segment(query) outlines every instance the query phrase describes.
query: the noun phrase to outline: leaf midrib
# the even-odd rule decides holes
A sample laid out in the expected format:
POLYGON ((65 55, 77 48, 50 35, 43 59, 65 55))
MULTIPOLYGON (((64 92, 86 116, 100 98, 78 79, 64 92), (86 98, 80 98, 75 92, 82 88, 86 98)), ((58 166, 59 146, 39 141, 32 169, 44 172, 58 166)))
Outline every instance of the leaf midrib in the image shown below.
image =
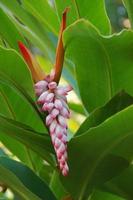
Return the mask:
MULTIPOLYGON (((98 165, 107 154, 108 152, 112 150, 115 146, 122 142, 124 139, 133 134, 133 131, 129 131, 131 132, 127 132, 126 135, 122 135, 122 136, 120 135, 118 139, 117 139, 109 145, 107 149, 100 155, 99 155, 98 159, 94 162, 93 166, 95 166, 91 169, 92 170, 88 172, 88 175, 83 187, 82 188, 79 198, 79 200, 82 200, 84 195, 84 193, 88 185, 88 182, 91 181, 93 175, 98 165)), ((93 128, 90 130, 94 129, 96 128, 93 128)), ((133 107, 132 105, 131 107, 133 107)), ((124 110, 126 110, 125 108, 124 110)))

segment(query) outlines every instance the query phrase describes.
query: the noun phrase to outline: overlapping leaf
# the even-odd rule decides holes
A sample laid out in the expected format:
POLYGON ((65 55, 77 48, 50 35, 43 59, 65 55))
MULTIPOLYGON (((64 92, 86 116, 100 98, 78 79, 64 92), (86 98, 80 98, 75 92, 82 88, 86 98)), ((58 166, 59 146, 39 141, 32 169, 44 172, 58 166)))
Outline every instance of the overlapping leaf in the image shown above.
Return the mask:
POLYGON ((24 40, 23 35, 22 37, 19 31, 18 31, 16 27, 8 17, 3 11, 0 7, 0 23, 1 25, 0 30, 0 34, 2 38, 6 40, 11 47, 17 50, 18 50, 17 40, 18 42, 19 40, 23 42, 24 44, 24 40))
POLYGON ((79 87, 80 91, 81 97, 86 108, 89 112, 100 106, 104 105, 112 96, 122 89, 125 89, 128 93, 132 95, 133 93, 132 75, 133 73, 133 42, 133 31, 122 31, 121 33, 117 34, 107 37, 101 36, 92 24, 85 20, 79 20, 79 21, 70 26, 66 31, 64 35, 64 41, 66 49, 66 55, 74 62, 76 69, 76 73, 79 87))
MULTIPOLYGON (((130 141, 133 134, 133 126, 132 122, 133 116, 133 106, 131 105, 120 112, 109 118, 104 122, 98 126, 92 128, 80 136, 74 138, 70 141, 69 146, 69 159, 70 173, 67 179, 63 180, 64 184, 70 193, 77 199, 83 199, 87 195, 88 195, 91 189, 95 185, 100 184, 105 181, 104 177, 107 178, 108 170, 111 175, 112 166, 116 163, 115 170, 120 171, 122 165, 117 158, 114 164, 108 165, 107 169, 102 172, 100 169, 100 167, 104 160, 108 159, 107 155, 114 149, 119 145, 126 139, 126 140, 130 141), (97 176, 97 173, 102 175, 101 177, 97 176), (98 173, 99 169, 101 173, 98 173)), ((126 151, 127 146, 125 146, 126 151)))
MULTIPOLYGON (((43 133, 47 131, 46 130, 44 123, 41 118, 41 117, 33 100, 34 96, 33 84, 29 70, 24 62, 15 51, 10 50, 6 50, 1 47, 0 72, 1 76, 0 77, 1 82, 0 89, 0 99, 2 103, 0 109, 1 114, 6 117, 21 122, 21 121, 26 124, 33 128, 34 130, 39 131, 43 133), (22 75, 20 72, 21 69, 22 75)), ((34 159, 36 156, 30 151, 31 149, 36 152, 34 145, 30 145, 29 150, 26 143, 28 140, 27 136, 25 134, 21 134, 22 139, 15 137, 16 133, 18 136, 18 130, 14 129, 15 134, 11 135, 6 135, 7 132, 10 132, 10 127, 9 129, 8 125, 4 132, 4 125, 5 124, 1 123, 1 132, 0 139, 11 151, 14 154, 21 160, 30 166, 32 164, 30 159, 34 159), (29 158, 29 154, 31 154, 30 156, 29 158)), ((45 135, 42 140, 44 143, 44 147, 43 158, 51 162, 52 158, 46 150, 45 147, 45 135)), ((51 145, 50 140, 49 142, 49 148, 51 145)), ((38 156, 38 163, 40 158, 38 156)), ((28 136, 30 137, 30 132, 28 136)), ((30 138, 29 143, 31 143, 30 138)))
POLYGON ((90 200, 102 200, 100 199, 105 200, 124 200, 124 199, 120 197, 110 193, 106 192, 99 191, 95 191, 94 193, 93 191, 92 197, 91 195, 90 200))
POLYGON ((55 11, 49 4, 47 1, 39 0, 41 1, 31 0, 24 0, 23 3, 27 10, 33 14, 34 16, 38 18, 38 20, 39 20, 53 32, 57 35, 58 35, 59 27, 59 23, 57 15, 55 11))
POLYGON ((113 193, 120 196, 121 197, 123 197, 125 199, 132 200, 133 194, 132 186, 133 178, 133 166, 131 165, 130 164, 129 168, 128 168, 125 170, 118 176, 114 178, 110 181, 109 181, 103 186, 103 190, 106 191, 113 193))
MULTIPOLYGON (((51 59, 51 60, 53 59, 53 55, 54 47, 53 42, 49 36, 44 26, 32 15, 28 12, 15 0, 12 1, 8 0, 1 0, 0 3, 0 7, 5 13, 12 21, 16 26, 20 32, 34 44, 38 47, 43 51, 44 51, 45 56, 51 59)), ((4 35, 5 37, 5 32, 4 35)), ((16 42, 17 44, 17 41, 16 42)))
POLYGON ((17 194, 18 194, 21 199, 28 200, 30 199, 35 200, 42 200, 40 199, 47 200, 56 200, 55 196, 53 194, 47 185, 27 167, 18 162, 17 162, 5 157, 0 157, 0 180, 3 184, 7 186, 11 189, 17 194))
POLYGON ((74 1, 68 0, 63 1, 57 0, 55 0, 56 5, 59 16, 60 18, 61 16, 63 11, 66 7, 70 7, 70 11, 68 17, 68 24, 70 24, 77 20, 78 19, 83 18, 87 19, 95 25, 101 32, 101 33, 105 34, 109 34, 110 30, 110 25, 109 20, 106 13, 105 6, 105 2, 102 0, 101 1, 97 0, 92 0, 94 1, 88 0, 72 0, 74 1))
POLYGON ((4 117, 0 115, 0 129, 1 135, 6 135, 17 140, 23 144, 30 149, 36 152, 50 163, 53 165, 54 162, 49 153, 53 153, 54 152, 51 144, 49 136, 45 134, 42 135, 36 132, 23 124, 10 119, 4 117))

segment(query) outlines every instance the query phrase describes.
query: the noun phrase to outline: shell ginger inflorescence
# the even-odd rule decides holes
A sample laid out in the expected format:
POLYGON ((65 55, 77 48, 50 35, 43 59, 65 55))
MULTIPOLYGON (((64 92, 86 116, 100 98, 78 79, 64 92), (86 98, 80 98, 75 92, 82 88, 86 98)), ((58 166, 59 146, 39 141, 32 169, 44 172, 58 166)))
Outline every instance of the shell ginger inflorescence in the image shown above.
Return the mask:
POLYGON ((67 162, 67 125, 66 121, 70 116, 70 112, 68 107, 67 102, 66 96, 68 92, 72 90, 71 86, 67 86, 63 87, 64 86, 58 86, 57 83, 52 80, 52 75, 45 77, 45 80, 38 81, 35 85, 35 90, 38 97, 37 103, 41 105, 42 112, 43 111, 48 112, 48 114, 46 118, 46 124, 49 128, 49 131, 51 138, 56 154, 60 170, 65 177, 67 175, 69 170, 67 162))
POLYGON ((72 90, 71 86, 65 86, 67 87, 59 86, 58 87, 58 82, 59 82, 62 70, 64 58, 64 49, 62 39, 62 34, 65 29, 66 25, 66 16, 68 9, 67 7, 64 12, 63 12, 61 25, 56 54, 56 60, 54 69, 54 73, 50 73, 52 74, 46 76, 45 74, 30 51, 22 42, 18 42, 21 54, 22 54, 31 72, 33 80, 34 80, 35 84, 35 91, 38 98, 37 103, 40 104, 42 112, 47 112, 48 114, 46 118, 46 124, 49 128, 49 131, 51 138, 56 154, 59 167, 63 175, 65 176, 68 174, 69 168, 68 170, 67 157, 67 125, 66 121, 70 116, 70 112, 68 107, 67 102, 66 96, 68 92, 72 90))

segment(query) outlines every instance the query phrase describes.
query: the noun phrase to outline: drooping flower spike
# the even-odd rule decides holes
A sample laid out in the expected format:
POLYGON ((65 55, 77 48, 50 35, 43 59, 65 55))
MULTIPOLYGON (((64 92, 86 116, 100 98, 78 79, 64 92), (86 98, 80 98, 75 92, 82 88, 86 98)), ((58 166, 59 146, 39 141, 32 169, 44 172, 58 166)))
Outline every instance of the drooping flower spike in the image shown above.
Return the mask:
POLYGON ((42 112, 47 112, 48 114, 45 122, 46 124, 49 128, 49 133, 51 137, 51 140, 55 150, 59 167, 63 175, 65 176, 67 175, 69 170, 67 162, 68 157, 67 152, 67 120, 70 116, 70 113, 69 108, 67 104, 67 100, 66 95, 67 97, 68 92, 72 90, 72 86, 59 86, 58 84, 61 75, 64 57, 64 51, 62 39, 62 34, 66 26, 66 14, 68 10, 69 9, 66 9, 63 14, 62 20, 59 37, 56 54, 56 60, 54 68, 50 74, 46 76, 42 71, 40 67, 31 53, 20 41, 19 43, 19 47, 22 54, 31 71, 33 78, 35 82, 35 91, 37 98, 37 102, 41 107, 42 112))

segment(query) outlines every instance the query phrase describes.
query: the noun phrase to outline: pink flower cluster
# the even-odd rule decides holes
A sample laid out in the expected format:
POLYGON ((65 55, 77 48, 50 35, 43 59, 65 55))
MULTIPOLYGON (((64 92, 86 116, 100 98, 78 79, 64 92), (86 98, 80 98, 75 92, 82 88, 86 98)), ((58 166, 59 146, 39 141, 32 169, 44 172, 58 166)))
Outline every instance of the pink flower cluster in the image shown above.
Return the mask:
POLYGON ((70 112, 68 107, 67 102, 66 96, 68 92, 72 90, 71 86, 67 86, 63 87, 64 86, 58 86, 56 82, 52 81, 50 76, 47 76, 45 79, 40 81, 35 84, 35 90, 36 94, 38 97, 37 103, 41 105, 41 107, 42 111, 46 111, 49 113, 48 114, 46 118, 46 124, 49 128, 49 131, 51 138, 56 154, 60 170, 65 177, 67 175, 69 170, 67 162, 67 125, 66 121, 70 116, 70 112))

